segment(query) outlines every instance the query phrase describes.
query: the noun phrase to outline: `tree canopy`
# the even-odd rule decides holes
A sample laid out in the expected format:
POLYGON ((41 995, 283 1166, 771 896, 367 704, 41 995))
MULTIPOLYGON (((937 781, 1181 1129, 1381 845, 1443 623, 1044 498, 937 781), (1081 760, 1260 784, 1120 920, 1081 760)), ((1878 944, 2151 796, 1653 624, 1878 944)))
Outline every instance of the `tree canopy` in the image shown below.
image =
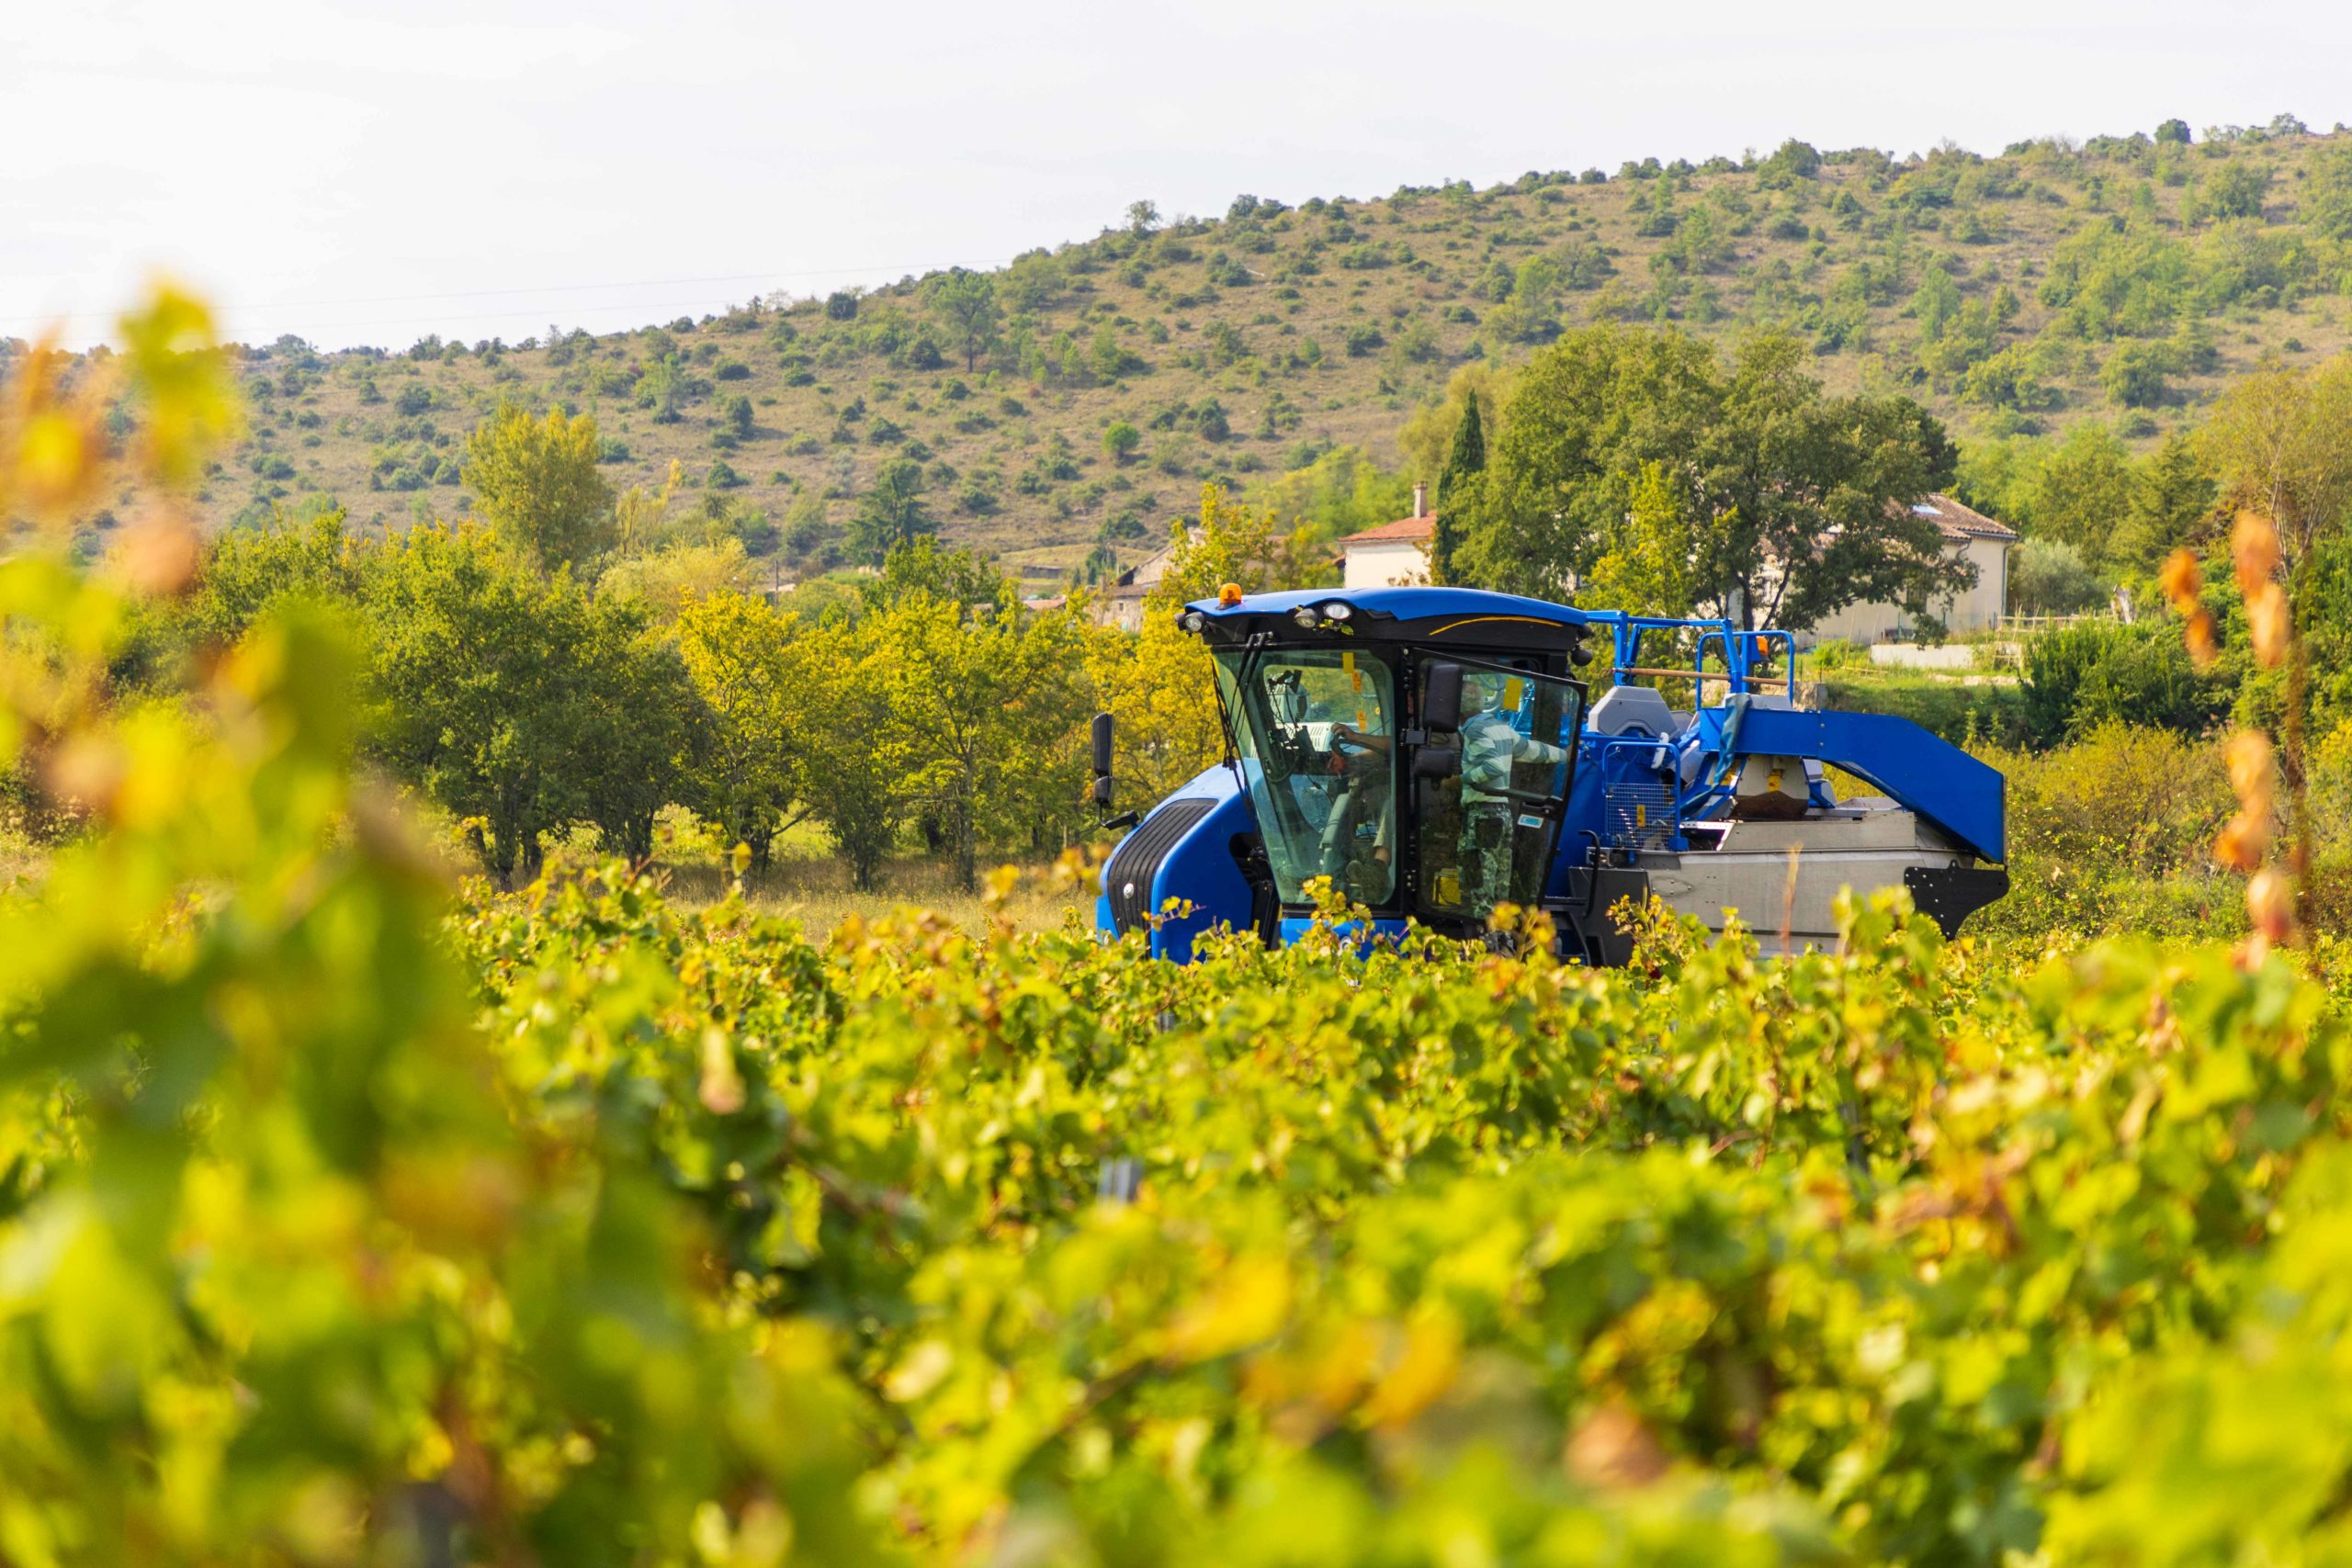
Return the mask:
POLYGON ((507 546, 541 570, 567 564, 578 568, 612 545, 614 537, 614 492, 599 469, 599 443, 594 421, 554 409, 537 421, 516 404, 503 403, 468 438, 465 479, 474 491, 479 511, 507 546))
POLYGON ((852 553, 859 558, 880 565, 893 548, 937 532, 938 525, 924 500, 925 484, 921 463, 901 457, 884 463, 871 487, 860 499, 847 541, 852 553))
POLYGON ((927 282, 925 293, 931 309, 947 329, 954 343, 966 358, 967 372, 977 369, 980 357, 993 350, 999 340, 1003 313, 997 301, 994 284, 988 275, 959 267, 935 276, 927 282))
POLYGON ((1787 336, 1763 335, 1747 341, 1726 364, 1707 343, 1683 333, 1600 325, 1571 333, 1528 362, 1502 414, 1480 503, 1461 544, 1459 577, 1476 584, 1541 595, 1568 592, 1627 539, 1638 486, 1651 489, 1638 527, 1674 536, 1640 541, 1635 554, 1681 560, 1695 599, 1747 624, 1804 628, 1848 604, 1885 600, 1922 613, 1936 599, 1968 585, 1973 570, 1946 555, 1935 525, 1912 509, 1951 479, 1955 452, 1940 423, 1905 396, 1829 396, 1804 368, 1804 349, 1787 336))

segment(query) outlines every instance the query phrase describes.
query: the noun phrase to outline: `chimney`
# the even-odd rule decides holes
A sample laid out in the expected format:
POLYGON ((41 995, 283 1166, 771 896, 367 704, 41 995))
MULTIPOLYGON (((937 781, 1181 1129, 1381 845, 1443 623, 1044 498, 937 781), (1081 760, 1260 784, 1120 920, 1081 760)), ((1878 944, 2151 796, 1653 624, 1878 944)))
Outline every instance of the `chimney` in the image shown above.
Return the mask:
POLYGON ((1413 516, 1418 518, 1428 514, 1427 499, 1427 482, 1416 482, 1413 493, 1413 516))

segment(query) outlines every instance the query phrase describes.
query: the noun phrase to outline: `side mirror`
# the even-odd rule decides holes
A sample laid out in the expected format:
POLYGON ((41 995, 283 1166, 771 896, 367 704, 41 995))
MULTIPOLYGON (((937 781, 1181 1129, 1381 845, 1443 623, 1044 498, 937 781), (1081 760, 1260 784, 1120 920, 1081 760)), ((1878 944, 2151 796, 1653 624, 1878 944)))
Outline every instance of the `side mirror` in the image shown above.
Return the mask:
POLYGON ((1099 808, 1107 810, 1113 802, 1114 716, 1106 711, 1096 713, 1091 722, 1091 730, 1092 782, 1091 795, 1091 801, 1099 808))
POLYGON ((1429 666, 1425 682, 1421 719, 1424 729, 1431 735, 1450 735, 1458 733, 1461 726, 1464 670, 1458 663, 1441 661, 1429 666))

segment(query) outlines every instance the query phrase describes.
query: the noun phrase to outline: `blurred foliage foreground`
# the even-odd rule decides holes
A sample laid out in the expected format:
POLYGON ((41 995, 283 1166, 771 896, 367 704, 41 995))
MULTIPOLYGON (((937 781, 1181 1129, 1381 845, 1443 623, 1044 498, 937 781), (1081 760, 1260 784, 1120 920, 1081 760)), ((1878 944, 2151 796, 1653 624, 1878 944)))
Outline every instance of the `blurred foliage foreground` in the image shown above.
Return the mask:
MULTIPOLYGON (((393 819, 351 784, 335 647, 298 623, 252 639, 186 712, 87 734, 109 824, 2 905, 0 1550, 10 1562, 1504 1562, 1988 1560, 2042 1548, 2056 1561, 2288 1557, 2340 1526, 2352 1417, 2337 1380, 2352 1311, 2346 1031, 2325 989, 2276 957, 2247 972, 2224 949, 2098 945, 2029 971, 1885 908, 1854 911, 1842 953, 1764 964, 1746 938, 1649 931, 1641 968, 1603 974, 1450 948, 1362 954, 1332 936, 1272 954, 1238 939, 1179 969, 1080 931, 971 934, 914 914, 811 940, 729 899, 688 914, 618 868, 455 904, 393 819), (1120 1159, 1140 1175, 1132 1204, 1099 1196, 1120 1159)), ((21 562, 0 578, 20 615, 39 581, 68 625, 99 592, 21 562)))
MULTIPOLYGON (((916 914, 808 938, 729 898, 688 913, 621 868, 539 881, 520 896, 458 895, 351 763, 350 654, 299 614, 264 621, 173 703, 96 700, 131 594, 171 589, 180 526, 163 512, 113 578, 81 577, 35 547, 0 566, 0 745, 95 821, 0 911, 0 1562, 42 1563, 1424 1563, 2296 1561, 2350 1551, 2352 1173, 2339 950, 2242 960, 2222 947, 2106 943, 2044 957, 1956 943, 1891 906, 1852 909, 1839 952, 1766 964, 1747 939, 1655 925, 1635 968, 1606 974, 1431 944, 1366 954, 1329 932, 1272 954, 1234 938, 1182 969, 1080 932, 965 931, 916 914)), ((0 456, 73 478, 33 411, 0 434, 0 456)))

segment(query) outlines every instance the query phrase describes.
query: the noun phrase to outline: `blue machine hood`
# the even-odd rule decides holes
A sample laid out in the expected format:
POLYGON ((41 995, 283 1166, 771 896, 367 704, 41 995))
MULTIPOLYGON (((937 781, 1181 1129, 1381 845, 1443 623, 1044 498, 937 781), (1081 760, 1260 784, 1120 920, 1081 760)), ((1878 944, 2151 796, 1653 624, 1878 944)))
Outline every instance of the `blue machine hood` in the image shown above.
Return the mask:
POLYGON ((1464 588, 1416 586, 1385 586, 1377 588, 1304 590, 1247 595, 1231 606, 1221 606, 1216 599, 1197 600, 1186 607, 1213 616, 1284 614, 1302 605, 1344 603, 1362 612, 1411 621, 1454 615, 1506 615, 1539 620, 1560 626, 1585 626, 1597 618, 1573 607, 1517 595, 1464 588))

